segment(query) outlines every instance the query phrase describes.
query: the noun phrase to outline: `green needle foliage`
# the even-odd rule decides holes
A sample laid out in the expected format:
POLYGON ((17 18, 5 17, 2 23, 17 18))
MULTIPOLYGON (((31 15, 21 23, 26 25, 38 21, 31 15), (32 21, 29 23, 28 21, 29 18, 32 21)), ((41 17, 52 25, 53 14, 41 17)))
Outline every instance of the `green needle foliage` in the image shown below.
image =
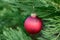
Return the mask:
POLYGON ((0 40, 60 40, 60 0, 0 0, 0 40), (25 30, 24 27, 24 22, 27 17, 31 15, 30 14, 33 12, 36 12, 37 16, 42 19, 43 23, 43 28, 40 33, 33 35, 28 34, 25 30))

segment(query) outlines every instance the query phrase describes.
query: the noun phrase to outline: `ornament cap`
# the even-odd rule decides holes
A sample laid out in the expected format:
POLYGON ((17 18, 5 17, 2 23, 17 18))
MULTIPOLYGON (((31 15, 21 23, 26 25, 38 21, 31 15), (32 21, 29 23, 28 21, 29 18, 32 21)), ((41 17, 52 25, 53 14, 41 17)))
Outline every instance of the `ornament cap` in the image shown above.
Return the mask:
POLYGON ((35 18, 37 16, 36 13, 31 13, 31 17, 35 18))

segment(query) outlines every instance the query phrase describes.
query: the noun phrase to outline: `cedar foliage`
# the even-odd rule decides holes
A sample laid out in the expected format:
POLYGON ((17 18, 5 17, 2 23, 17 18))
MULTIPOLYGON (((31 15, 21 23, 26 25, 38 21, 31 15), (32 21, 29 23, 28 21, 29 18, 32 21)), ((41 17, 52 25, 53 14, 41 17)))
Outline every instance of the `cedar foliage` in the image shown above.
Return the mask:
POLYGON ((35 37, 35 39, 38 40, 60 40, 60 0, 0 0, 0 40, 34 40, 35 37), (24 24, 23 26, 25 20, 33 11, 36 12, 37 16, 41 18, 43 21, 43 28, 41 32, 35 35, 34 36, 34 37, 33 39, 30 35, 30 34, 27 33, 24 28, 24 24), (34 5, 34 10, 33 8, 34 5))

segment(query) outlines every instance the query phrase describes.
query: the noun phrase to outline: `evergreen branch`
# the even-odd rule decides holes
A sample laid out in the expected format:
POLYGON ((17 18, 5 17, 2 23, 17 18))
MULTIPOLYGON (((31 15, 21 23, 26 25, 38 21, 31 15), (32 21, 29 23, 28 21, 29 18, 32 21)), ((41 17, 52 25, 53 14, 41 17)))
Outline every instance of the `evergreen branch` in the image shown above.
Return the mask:
POLYGON ((55 39, 56 40, 57 40, 60 35, 60 32, 55 39))
POLYGON ((60 8, 60 5, 52 1, 46 0, 46 1, 56 8, 56 10, 60 8))

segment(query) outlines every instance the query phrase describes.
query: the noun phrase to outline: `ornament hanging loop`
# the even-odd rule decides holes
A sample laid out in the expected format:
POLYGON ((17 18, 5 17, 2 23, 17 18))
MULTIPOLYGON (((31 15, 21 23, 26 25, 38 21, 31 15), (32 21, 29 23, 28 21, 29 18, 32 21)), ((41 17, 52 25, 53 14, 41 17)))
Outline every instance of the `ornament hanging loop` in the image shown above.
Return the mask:
POLYGON ((31 15, 31 17, 36 17, 37 15, 36 14, 34 5, 32 5, 32 10, 33 8, 31 15))
POLYGON ((35 11, 34 1, 33 0, 32 10, 31 17, 36 17, 37 15, 35 11))
POLYGON ((33 8, 34 10, 34 5, 33 8))
POLYGON ((34 14, 35 9, 34 5, 32 9, 34 10, 32 10, 34 14))
POLYGON ((35 11, 34 0, 33 2, 32 9, 32 13, 36 12, 35 11))

